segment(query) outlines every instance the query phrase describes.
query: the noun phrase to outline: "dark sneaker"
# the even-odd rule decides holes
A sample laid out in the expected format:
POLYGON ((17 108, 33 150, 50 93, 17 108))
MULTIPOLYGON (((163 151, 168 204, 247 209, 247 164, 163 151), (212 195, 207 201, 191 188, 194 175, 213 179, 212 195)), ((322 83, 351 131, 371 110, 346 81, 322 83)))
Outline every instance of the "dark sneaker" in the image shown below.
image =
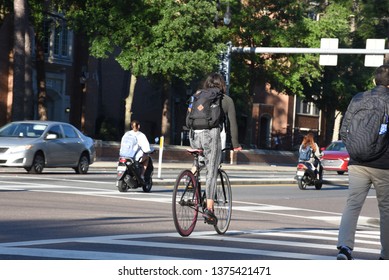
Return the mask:
POLYGON ((213 211, 209 209, 205 209, 203 215, 201 215, 205 218, 205 222, 212 225, 216 225, 217 223, 217 218, 213 212, 213 211))
POLYGON ((349 247, 345 246, 341 246, 339 252, 337 256, 337 260, 354 260, 354 259, 351 254, 352 250, 349 247))

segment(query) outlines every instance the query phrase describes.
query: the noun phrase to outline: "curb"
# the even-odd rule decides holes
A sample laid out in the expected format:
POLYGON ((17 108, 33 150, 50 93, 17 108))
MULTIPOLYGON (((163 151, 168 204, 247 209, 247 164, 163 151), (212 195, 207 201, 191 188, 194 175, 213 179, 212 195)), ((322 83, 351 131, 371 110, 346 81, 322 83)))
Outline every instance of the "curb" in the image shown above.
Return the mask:
MULTIPOLYGON (((243 165, 235 164, 233 165, 224 163, 221 168, 227 172, 232 170, 253 171, 268 171, 273 173, 286 171, 291 172, 296 172, 296 166, 290 166, 268 165, 264 164, 258 165, 243 165)), ((296 184, 297 189, 297 182, 294 178, 294 174, 289 178, 250 178, 246 179, 238 178, 230 178, 231 185, 253 185, 274 184, 272 185, 281 184, 296 184)), ((161 178, 157 177, 158 172, 159 164, 154 162, 154 169, 153 184, 163 186, 173 186, 175 182, 176 178, 163 178, 163 173, 161 178)), ((190 169, 193 164, 185 162, 183 163, 168 162, 162 164, 161 170, 166 169, 171 169, 179 171, 186 169, 190 169)), ((97 161, 90 166, 91 169, 96 168, 102 168, 111 170, 115 170, 118 162, 112 161, 97 161)), ((334 179, 330 180, 323 180, 323 184, 344 185, 344 180, 339 180, 334 179)))

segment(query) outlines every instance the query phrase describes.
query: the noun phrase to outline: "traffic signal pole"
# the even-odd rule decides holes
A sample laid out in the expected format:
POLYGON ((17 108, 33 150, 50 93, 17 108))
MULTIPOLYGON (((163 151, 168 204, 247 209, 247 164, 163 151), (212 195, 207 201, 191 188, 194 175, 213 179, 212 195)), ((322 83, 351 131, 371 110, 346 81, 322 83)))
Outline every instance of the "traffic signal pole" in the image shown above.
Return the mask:
POLYGON ((374 55, 378 55, 389 54, 389 49, 353 49, 339 48, 335 49, 315 48, 294 48, 272 47, 232 47, 230 52, 237 53, 268 53, 301 54, 359 54, 374 55))
POLYGON ((378 66, 376 61, 383 61, 383 55, 389 54, 389 49, 384 49, 385 39, 367 39, 367 49, 341 48, 337 48, 337 39, 327 38, 322 38, 321 44, 325 46, 333 44, 335 39, 335 45, 332 45, 331 48, 327 47, 315 48, 275 47, 232 47, 232 43, 228 41, 226 51, 222 53, 219 67, 219 71, 223 76, 225 78, 227 90, 227 94, 229 94, 230 78, 230 59, 232 53, 256 53, 254 54, 266 53, 300 54, 316 54, 332 56, 332 60, 327 64, 321 64, 332 66, 336 65, 337 62, 336 55, 341 54, 362 54, 366 55, 365 62, 366 66, 378 66))
POLYGON ((342 48, 338 48, 338 39, 334 38, 321 38, 321 48, 317 48, 273 47, 232 47, 231 42, 228 42, 226 51, 222 53, 219 68, 220 73, 224 76, 226 83, 227 90, 226 94, 229 94, 230 80, 230 58, 232 53, 238 53, 242 54, 246 53, 255 54, 267 53, 298 54, 320 54, 320 65, 327 66, 333 66, 337 65, 337 54, 359 54, 366 55, 365 60, 365 67, 377 67, 384 64, 384 55, 389 55, 389 49, 385 49, 386 39, 367 39, 366 45, 366 49, 342 48))

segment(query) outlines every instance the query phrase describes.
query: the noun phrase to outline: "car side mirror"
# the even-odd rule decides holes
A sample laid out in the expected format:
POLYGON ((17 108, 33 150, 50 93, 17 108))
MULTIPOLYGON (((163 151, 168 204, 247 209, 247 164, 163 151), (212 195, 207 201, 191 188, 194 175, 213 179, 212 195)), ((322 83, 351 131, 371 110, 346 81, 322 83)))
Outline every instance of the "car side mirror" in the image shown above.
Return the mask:
POLYGON ((55 134, 47 134, 46 138, 44 139, 50 140, 57 139, 57 135, 55 134))

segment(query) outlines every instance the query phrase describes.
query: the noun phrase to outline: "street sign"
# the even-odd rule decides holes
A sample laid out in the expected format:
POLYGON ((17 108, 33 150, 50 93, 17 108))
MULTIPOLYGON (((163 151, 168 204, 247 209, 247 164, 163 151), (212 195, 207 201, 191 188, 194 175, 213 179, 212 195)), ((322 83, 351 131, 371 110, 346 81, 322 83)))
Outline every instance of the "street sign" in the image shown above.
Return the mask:
MULTIPOLYGON (((336 66, 337 64, 337 60, 338 56, 337 55, 327 54, 321 54, 319 58, 319 64, 325 66, 336 66)), ((321 42, 320 47, 322 49, 338 49, 339 39, 335 38, 321 38, 321 42)))
MULTIPOLYGON (((382 65, 384 60, 384 55, 366 55, 365 58, 365 66, 368 67, 378 67, 382 65)), ((385 49, 385 39, 367 39, 366 44, 366 49, 376 49, 381 50, 385 49)))

